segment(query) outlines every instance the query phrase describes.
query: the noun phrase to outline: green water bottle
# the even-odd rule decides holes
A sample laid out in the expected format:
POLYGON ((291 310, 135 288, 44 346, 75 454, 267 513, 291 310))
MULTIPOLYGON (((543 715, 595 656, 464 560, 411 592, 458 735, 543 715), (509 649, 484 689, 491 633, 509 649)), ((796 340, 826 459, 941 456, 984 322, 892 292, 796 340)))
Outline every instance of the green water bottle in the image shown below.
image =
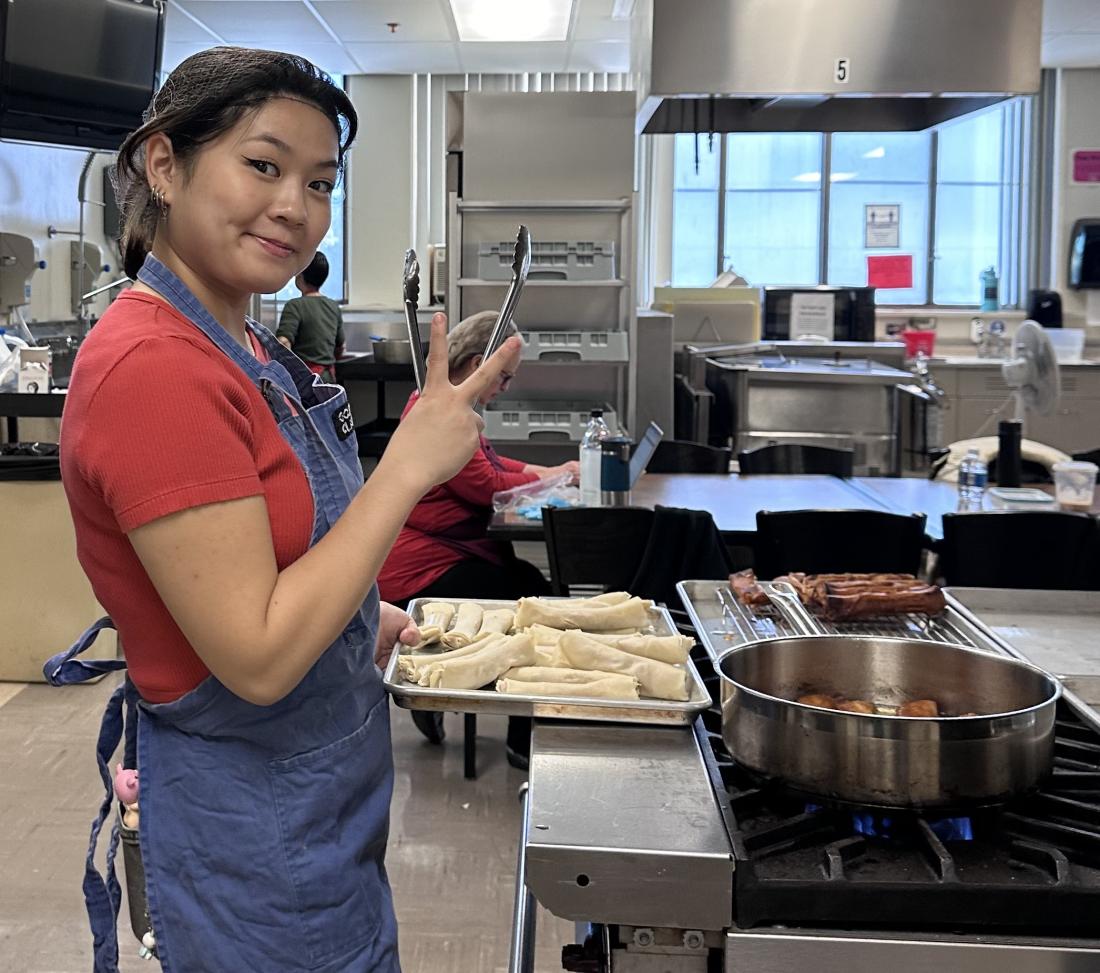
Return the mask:
POLYGON ((999 281, 998 276, 994 268, 990 266, 981 272, 980 276, 981 298, 980 310, 985 311, 996 311, 999 307, 999 281))

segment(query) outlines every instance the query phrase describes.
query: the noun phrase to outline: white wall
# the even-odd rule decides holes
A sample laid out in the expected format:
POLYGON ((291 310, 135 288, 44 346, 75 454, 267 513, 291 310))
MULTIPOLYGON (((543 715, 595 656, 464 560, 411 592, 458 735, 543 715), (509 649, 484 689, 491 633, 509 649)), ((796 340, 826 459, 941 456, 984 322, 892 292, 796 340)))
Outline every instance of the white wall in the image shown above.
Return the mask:
MULTIPOLYGON (((68 320, 73 318, 70 302, 70 241, 77 238, 59 235, 50 240, 46 227, 53 225, 62 230, 76 230, 79 222, 78 179, 86 155, 86 151, 0 141, 0 230, 30 237, 37 245, 39 258, 47 261, 47 268, 36 273, 32 279, 32 302, 23 312, 27 320, 68 320)), ((103 206, 88 204, 85 208, 86 240, 99 245, 113 273, 119 266, 114 244, 103 235, 103 206)), ((99 153, 88 176, 86 196, 91 201, 102 202, 102 169, 113 160, 112 154, 99 153)), ((105 295, 92 304, 93 313, 100 314, 107 304, 105 295)), ((102 276, 97 283, 108 283, 115 276, 102 276)))
POLYGON ((1100 148, 1100 67, 1076 69, 1063 69, 1058 72, 1055 136, 1056 148, 1051 250, 1053 287, 1062 294, 1063 306, 1067 314, 1085 314, 1085 293, 1067 288, 1068 254, 1069 238, 1075 221, 1082 218, 1100 218, 1100 184, 1075 186, 1071 182, 1073 149, 1100 148))

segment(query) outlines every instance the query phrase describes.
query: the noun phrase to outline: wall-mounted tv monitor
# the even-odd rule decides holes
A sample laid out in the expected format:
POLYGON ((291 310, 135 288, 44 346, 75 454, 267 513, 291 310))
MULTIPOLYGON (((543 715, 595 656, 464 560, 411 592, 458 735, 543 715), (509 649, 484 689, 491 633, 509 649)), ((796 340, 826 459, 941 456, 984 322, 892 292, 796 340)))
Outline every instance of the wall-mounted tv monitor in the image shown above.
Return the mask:
POLYGON ((162 56, 165 13, 163 0, 0 0, 0 138, 110 150, 117 149, 125 135, 138 126, 156 88, 162 56))

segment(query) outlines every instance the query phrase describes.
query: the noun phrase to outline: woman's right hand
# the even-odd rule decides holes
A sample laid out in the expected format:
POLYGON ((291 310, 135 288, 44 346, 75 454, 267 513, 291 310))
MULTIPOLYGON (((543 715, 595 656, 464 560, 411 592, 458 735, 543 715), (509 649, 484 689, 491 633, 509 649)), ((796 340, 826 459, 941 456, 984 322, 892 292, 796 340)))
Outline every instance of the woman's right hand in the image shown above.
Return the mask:
POLYGON ((523 345, 518 337, 511 337, 465 381, 456 386, 449 382, 447 320, 443 313, 437 313, 432 320, 427 375, 423 393, 401 422, 392 437, 382 460, 398 464, 415 489, 424 492, 450 479, 466 465, 479 447, 483 421, 472 409, 479 398, 506 371, 515 371, 523 345))

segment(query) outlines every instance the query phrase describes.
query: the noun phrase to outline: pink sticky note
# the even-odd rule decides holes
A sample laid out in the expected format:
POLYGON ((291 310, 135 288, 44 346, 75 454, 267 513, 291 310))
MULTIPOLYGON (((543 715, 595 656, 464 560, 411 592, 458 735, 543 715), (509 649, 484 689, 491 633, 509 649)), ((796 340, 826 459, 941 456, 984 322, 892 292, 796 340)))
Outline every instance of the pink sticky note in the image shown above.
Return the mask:
POLYGON ((1100 149, 1082 149, 1072 152, 1073 183, 1100 183, 1100 149))

